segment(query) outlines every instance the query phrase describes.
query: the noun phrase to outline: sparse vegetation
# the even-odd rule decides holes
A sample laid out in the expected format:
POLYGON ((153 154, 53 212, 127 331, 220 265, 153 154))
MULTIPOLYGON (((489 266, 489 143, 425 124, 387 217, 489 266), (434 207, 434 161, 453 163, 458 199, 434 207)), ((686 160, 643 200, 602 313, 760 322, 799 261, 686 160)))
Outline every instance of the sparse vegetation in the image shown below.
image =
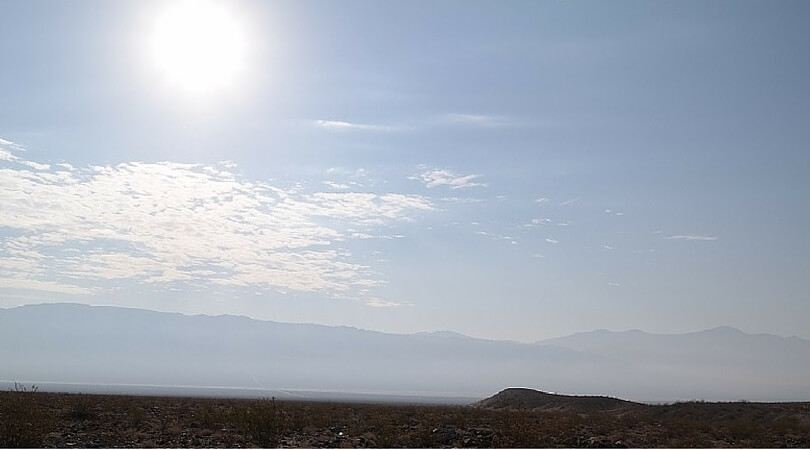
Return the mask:
POLYGON ((54 427, 55 421, 51 410, 42 402, 43 398, 36 393, 36 385, 29 389, 15 381, 13 391, 3 393, 0 397, 0 448, 34 448, 43 446, 43 440, 47 433, 54 427))
POLYGON ((229 422, 233 423, 244 436, 256 443, 261 447, 276 447, 281 436, 284 426, 284 417, 281 410, 276 407, 275 399, 264 399, 249 403, 240 408, 235 408, 231 410, 231 416, 229 422))
POLYGON ((810 447, 810 403, 786 403, 782 404, 689 402, 656 406, 635 404, 620 410, 593 412, 449 406, 364 404, 279 401, 275 399, 248 400, 139 397, 41 393, 28 388, 0 393, 0 447, 126 447, 133 448, 168 447, 198 448, 217 447, 315 447, 319 448, 420 447, 699 447, 810 447))

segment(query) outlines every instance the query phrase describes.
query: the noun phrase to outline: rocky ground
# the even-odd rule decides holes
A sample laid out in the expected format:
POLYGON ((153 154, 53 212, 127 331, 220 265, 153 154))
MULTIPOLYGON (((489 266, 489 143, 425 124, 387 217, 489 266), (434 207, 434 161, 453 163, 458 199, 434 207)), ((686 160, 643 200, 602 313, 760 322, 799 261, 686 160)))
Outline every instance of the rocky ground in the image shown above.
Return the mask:
POLYGON ((207 448, 290 447, 325 448, 412 447, 444 448, 507 447, 810 447, 810 404, 705 403, 692 402, 661 406, 639 405, 612 411, 547 411, 506 407, 398 405, 243 400, 58 394, 31 392, 0 392, 0 447, 90 448, 149 447, 207 448))

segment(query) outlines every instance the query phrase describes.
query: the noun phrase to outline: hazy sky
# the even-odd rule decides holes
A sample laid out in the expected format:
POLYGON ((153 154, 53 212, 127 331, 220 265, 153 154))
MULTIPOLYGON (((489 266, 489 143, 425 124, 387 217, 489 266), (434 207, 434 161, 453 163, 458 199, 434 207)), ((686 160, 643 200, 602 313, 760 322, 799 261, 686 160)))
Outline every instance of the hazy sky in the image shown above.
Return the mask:
POLYGON ((202 6, 217 13, 201 16, 186 6, 161 1, 0 1, 0 306, 65 301, 348 326, 395 332, 450 329, 475 336, 529 341, 597 328, 683 332, 730 324, 746 331, 810 337, 810 238, 810 87, 810 2, 748 2, 460 1, 238 1, 202 6))

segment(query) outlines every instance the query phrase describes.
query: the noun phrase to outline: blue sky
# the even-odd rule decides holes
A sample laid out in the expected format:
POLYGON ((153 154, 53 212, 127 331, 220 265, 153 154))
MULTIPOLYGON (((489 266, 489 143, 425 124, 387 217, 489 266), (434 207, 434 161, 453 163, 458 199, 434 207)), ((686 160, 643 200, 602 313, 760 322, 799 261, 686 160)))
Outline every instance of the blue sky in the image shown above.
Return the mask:
POLYGON ((806 2, 593 2, 571 0, 540 2, 229 2, 222 5, 246 43, 240 69, 226 88, 190 95, 156 71, 150 47, 155 21, 173 2, 0 1, 0 274, 0 306, 62 301, 129 306, 190 313, 241 314, 264 319, 341 325, 395 332, 449 329, 480 337, 529 341, 597 328, 682 332, 729 324, 745 330, 808 337, 810 255, 808 194, 810 94, 806 2))

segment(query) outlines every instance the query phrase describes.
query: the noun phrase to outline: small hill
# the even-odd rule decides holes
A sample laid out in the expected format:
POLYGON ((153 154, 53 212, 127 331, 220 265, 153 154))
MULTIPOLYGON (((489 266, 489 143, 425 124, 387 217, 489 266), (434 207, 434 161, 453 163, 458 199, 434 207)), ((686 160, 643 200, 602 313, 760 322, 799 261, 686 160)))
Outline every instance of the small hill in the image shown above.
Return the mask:
POLYGON ((638 403, 605 396, 576 396, 553 394, 526 388, 507 388, 493 396, 476 403, 480 407, 490 409, 521 409, 549 411, 586 412, 607 411, 614 411, 632 408, 643 405, 638 403))

